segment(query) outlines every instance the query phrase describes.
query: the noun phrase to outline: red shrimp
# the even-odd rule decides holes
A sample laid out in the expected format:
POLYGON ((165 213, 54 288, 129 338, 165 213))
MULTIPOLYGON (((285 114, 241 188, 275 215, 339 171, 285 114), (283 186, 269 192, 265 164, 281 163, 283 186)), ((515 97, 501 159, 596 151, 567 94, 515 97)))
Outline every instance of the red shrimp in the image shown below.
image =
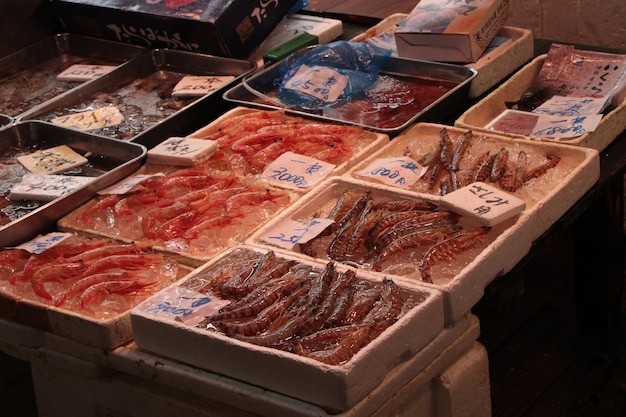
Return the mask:
POLYGON ((79 297, 79 303, 82 308, 86 308, 97 300, 105 298, 114 293, 123 294, 135 294, 146 291, 148 289, 156 285, 159 281, 151 280, 134 280, 130 281, 124 280, 117 281, 107 281, 94 284, 85 289, 79 297))
POLYGON ((68 299, 76 296, 80 296, 85 290, 94 285, 114 281, 118 282, 123 281, 132 282, 137 280, 137 275, 133 274, 128 271, 116 271, 112 272, 106 272, 87 276, 78 280, 71 285, 57 297, 54 303, 56 307, 63 305, 68 299))
POLYGON ((40 268, 30 276, 30 280, 33 291, 40 297, 50 300, 53 298, 48 292, 44 286, 45 282, 49 282, 53 281, 60 282, 63 280, 81 276, 86 266, 80 262, 70 262, 72 263, 54 264, 49 264, 40 268))

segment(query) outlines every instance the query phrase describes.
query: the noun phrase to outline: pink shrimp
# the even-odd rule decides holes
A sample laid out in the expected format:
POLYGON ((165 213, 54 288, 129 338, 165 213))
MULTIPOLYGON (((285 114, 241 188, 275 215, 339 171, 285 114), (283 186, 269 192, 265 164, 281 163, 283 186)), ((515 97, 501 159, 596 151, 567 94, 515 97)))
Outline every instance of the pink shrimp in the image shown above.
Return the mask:
POLYGON ((114 281, 123 281, 132 282, 136 280, 138 275, 132 274, 128 271, 115 271, 113 272, 106 272, 87 276, 78 280, 71 285, 57 297, 54 303, 57 306, 61 306, 70 298, 82 294, 85 290, 94 285, 114 281))
POLYGON ((87 206, 82 215, 82 219, 85 223, 89 221, 93 215, 99 214, 105 210, 116 207, 114 206, 122 199, 121 195, 115 194, 100 197, 91 204, 87 206))
POLYGON ((50 300, 53 298, 52 297, 45 288, 44 283, 53 281, 60 282, 63 280, 80 276, 85 269, 85 264, 78 262, 71 262, 73 263, 53 264, 46 265, 39 269, 31 275, 30 280, 33 291, 40 297, 50 300))
POLYGON ((119 281, 107 281, 94 284, 85 289, 79 297, 80 306, 83 308, 87 307, 98 299, 105 298, 114 293, 123 294, 135 294, 146 290, 156 285, 159 282, 150 280, 135 280, 133 281, 121 280, 119 281))
POLYGON ((106 256, 86 265, 83 275, 84 276, 92 275, 98 273, 102 273, 108 270, 116 269, 127 270, 135 270, 146 269, 161 264, 163 261, 163 256, 160 254, 120 254, 116 255, 106 256))

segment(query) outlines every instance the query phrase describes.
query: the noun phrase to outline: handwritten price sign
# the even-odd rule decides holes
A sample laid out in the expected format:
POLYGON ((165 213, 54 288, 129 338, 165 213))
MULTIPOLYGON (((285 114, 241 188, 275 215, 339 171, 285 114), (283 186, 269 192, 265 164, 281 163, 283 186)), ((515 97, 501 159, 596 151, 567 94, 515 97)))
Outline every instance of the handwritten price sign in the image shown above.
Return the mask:
POLYGON ((364 169, 356 173, 359 176, 370 178, 388 185, 409 190, 424 173, 427 168, 422 166, 415 161, 407 157, 391 157, 389 158, 380 158, 375 160, 364 169))
POLYGON ((318 183, 331 173, 336 165, 302 155, 296 154, 292 152, 286 152, 279 157, 273 162, 269 164, 263 172, 262 177, 274 184, 283 188, 287 188, 296 189, 310 187, 318 183))
POLYGON ((52 123, 66 127, 86 131, 95 130, 118 125, 124 121, 124 117, 116 107, 106 107, 104 108, 72 114, 58 117, 51 120, 52 123))
POLYGON ((217 90, 226 84, 234 80, 235 76, 184 76, 174 88, 172 92, 172 97, 194 97, 203 96, 217 90))
POLYGON ((348 83, 348 78, 335 70, 327 67, 301 65, 293 76, 285 83, 285 88, 293 90, 300 93, 306 94, 327 102, 332 102, 336 101, 344 90, 348 83))
POLYGON ((259 238, 266 242, 279 247, 290 250, 297 244, 307 242, 318 235, 330 225, 335 222, 331 219, 321 218, 315 218, 307 222, 302 222, 290 219, 284 220, 259 238))
POLYGON ((88 81, 103 75, 111 71, 117 67, 108 65, 83 64, 76 64, 69 67, 65 70, 57 75, 57 79, 63 81, 68 81, 81 82, 88 81))

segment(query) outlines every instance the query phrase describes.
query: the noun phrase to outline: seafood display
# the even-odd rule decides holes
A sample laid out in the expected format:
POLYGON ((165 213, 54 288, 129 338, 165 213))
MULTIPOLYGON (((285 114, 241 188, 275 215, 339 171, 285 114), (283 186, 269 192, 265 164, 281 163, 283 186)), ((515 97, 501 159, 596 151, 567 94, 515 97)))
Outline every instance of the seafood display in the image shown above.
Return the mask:
POLYGON ((361 349, 423 300, 423 295, 403 289, 388 278, 378 282, 358 277, 354 269, 339 270, 334 262, 327 263, 325 267, 318 267, 279 257, 272 251, 261 253, 241 250, 230 254, 208 269, 185 282, 185 287, 229 302, 195 326, 200 328, 223 333, 228 336, 246 342, 287 351, 331 365, 338 365, 346 362, 361 349))
POLYGON ((439 139, 436 148, 427 152, 414 149, 408 146, 405 151, 405 156, 409 156, 427 169, 414 189, 421 190, 426 189, 428 193, 443 195, 475 182, 485 182, 496 186, 508 192, 516 192, 526 184, 542 176, 559 164, 561 157, 555 154, 541 155, 539 159, 533 158, 524 150, 515 150, 505 146, 494 149, 489 144, 481 150, 481 142, 488 142, 484 136, 474 134, 472 131, 466 131, 457 137, 453 137, 446 127, 440 129, 439 139))
POLYGON ((247 235, 279 210, 289 205, 294 197, 289 191, 269 188, 253 177, 240 177, 232 173, 212 170, 207 164, 177 170, 167 166, 149 166, 145 173, 153 174, 125 194, 100 195, 59 221, 62 228, 86 230, 107 236, 164 248, 169 251, 197 256, 209 256, 242 241, 247 235))
POLYGON ((250 174, 260 174, 268 164, 284 153, 289 151, 337 165, 351 161, 358 153, 372 144, 379 136, 358 127, 325 123, 305 118, 287 115, 284 111, 257 110, 240 112, 224 118, 193 134, 192 137, 218 141, 219 147, 217 153, 212 157, 211 166, 216 169, 234 172, 241 175, 250 174))
POLYGON ((57 108, 53 111, 37 116, 37 120, 54 121, 72 127, 71 121, 66 122, 65 119, 74 114, 109 108, 116 108, 122 116, 110 117, 110 122, 99 120, 94 123, 95 128, 90 128, 81 121, 79 128, 97 134, 118 139, 130 139, 177 112, 199 98, 196 97, 173 97, 171 93, 176 85, 186 74, 164 70, 159 70, 119 87, 112 91, 102 91, 84 99, 78 103, 67 107, 57 108))
POLYGON ((83 239, 74 237, 66 242, 62 242, 39 253, 32 253, 20 248, 2 250, 0 254, 0 284, 4 290, 16 296, 78 312, 84 315, 96 317, 104 317, 125 311, 148 296, 177 280, 178 267, 175 261, 161 254, 154 253, 147 248, 140 245, 120 243, 104 239, 83 239))

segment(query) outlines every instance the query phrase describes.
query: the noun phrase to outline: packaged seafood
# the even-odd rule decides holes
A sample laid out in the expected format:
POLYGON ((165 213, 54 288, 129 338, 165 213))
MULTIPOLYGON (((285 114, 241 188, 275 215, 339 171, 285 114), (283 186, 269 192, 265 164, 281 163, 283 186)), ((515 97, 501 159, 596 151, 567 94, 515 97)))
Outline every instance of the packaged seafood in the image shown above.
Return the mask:
MULTIPOLYGON (((473 98, 478 97, 532 59, 534 54, 533 35, 531 30, 504 25, 500 30, 485 52, 474 62, 466 65, 475 69, 478 73, 471 81, 468 97, 473 98)), ((368 39, 374 39, 378 42, 391 48, 396 55, 394 34, 398 23, 408 16, 403 13, 397 13, 389 16, 364 32, 351 39, 355 41, 364 41, 368 39)))
POLYGON ((436 288, 444 293, 445 324, 450 325, 467 313, 482 296, 484 287, 497 276, 513 266, 528 252, 531 242, 524 230, 517 227, 520 215, 490 227, 485 227, 475 220, 458 214, 442 206, 435 197, 350 178, 346 176, 328 180, 306 195, 291 207, 285 210, 252 235, 246 243, 282 252, 294 253, 310 261, 317 260, 332 261, 354 266, 366 274, 404 279, 411 284, 436 288))
POLYGON ((240 176, 235 173, 213 169, 210 160, 202 164, 184 168, 167 165, 144 165, 134 177, 141 179, 130 188, 124 187, 126 192, 99 195, 60 219, 56 224, 61 230, 83 232, 141 244, 178 256, 181 262, 198 266, 223 250, 241 243, 257 228, 282 209, 290 205, 300 197, 298 192, 270 186, 255 176, 240 176))
POLYGON ((442 121, 460 111, 467 100, 471 80, 476 76, 476 70, 464 66, 389 57, 381 67, 376 82, 361 95, 348 103, 328 106, 322 111, 291 107, 278 100, 275 80, 280 78, 281 61, 246 78, 242 82, 224 93, 225 100, 241 105, 269 109, 283 108, 286 113, 359 126, 392 136, 416 121, 442 121), (407 91, 416 96, 407 95, 407 91))
MULTIPOLYGON (((388 135, 365 130, 359 127, 335 124, 287 114, 281 110, 268 110, 240 107, 236 107, 206 126, 187 136, 217 141, 219 145, 218 153, 212 157, 212 165, 217 169, 226 170, 244 175, 261 175, 268 165, 287 151, 334 165, 331 170, 325 171, 324 176, 340 175, 357 162, 389 142, 388 135)), ((306 183, 296 188, 300 190, 306 190, 312 188, 306 183)), ((293 183, 293 179, 283 181, 288 184, 293 183)), ((282 184, 278 180, 273 184, 282 184)))
POLYGON ((441 294, 437 290, 407 287, 404 281, 365 277, 357 270, 330 262, 326 263, 302 261, 297 257, 252 247, 241 246, 227 251, 191 273, 185 278, 142 303, 132 310, 131 315, 136 344, 141 348, 220 374, 331 409, 342 410, 350 408, 382 382, 389 371, 410 361, 443 330, 441 294))
POLYGON ((39 106, 21 115, 20 120, 41 120, 56 123, 68 127, 116 139, 131 140, 150 148, 171 136, 182 136, 206 123, 207 118, 217 115, 214 100, 232 83, 257 67, 251 62, 173 50, 162 49, 150 51, 129 62, 118 71, 110 73, 39 106), (173 93, 176 86, 185 80, 186 76, 204 77, 200 95, 178 96, 173 93))
POLYGON ((609 145, 626 127, 626 101, 622 99, 621 103, 616 103, 602 118, 600 122, 593 131, 589 131, 579 136, 568 138, 533 137, 523 134, 508 132, 497 128, 493 129, 488 127, 499 115, 508 109, 507 104, 517 102, 530 90, 542 68, 547 56, 546 54, 537 57, 479 102, 468 109, 454 122, 455 126, 477 132, 486 132, 515 138, 539 140, 546 142, 551 142, 591 148, 601 151, 609 145))
MULTIPOLYGON (((0 187, 3 197, 0 209, 0 246, 12 246, 23 242, 52 227, 57 220, 94 196, 97 191, 110 185, 138 169, 146 152, 145 148, 139 145, 96 136, 42 122, 32 121, 18 123, 0 132, 0 144, 2 163, 1 171, 2 181, 0 187), (8 198, 13 187, 22 181, 29 171, 16 159, 22 155, 31 155, 36 151, 48 150, 58 146, 68 148, 86 161, 84 164, 57 174, 68 180, 90 178, 90 181, 75 188, 69 188, 66 193, 61 194, 50 201, 12 200, 8 198)), ((56 187, 59 192, 64 190, 56 187)), ((44 184, 38 187, 45 188, 44 184)))
POLYGON ((182 267, 172 258, 152 251, 139 245, 123 243, 103 238, 90 238, 67 234, 63 239, 41 251, 31 252, 21 246, 0 251, 2 276, 0 283, 3 298, 13 299, 16 303, 15 314, 8 318, 14 322, 47 332, 53 333, 84 344, 101 348, 113 348, 132 339, 128 313, 132 307, 158 290, 167 286, 189 272, 189 268, 182 267))
POLYGON ((83 81, 59 79, 60 74, 76 65, 87 66, 93 76, 97 67, 103 70, 110 67, 117 68, 141 53, 146 52, 144 48, 72 34, 58 34, 42 40, 0 59, 0 112, 15 118, 46 101, 63 94, 79 86, 83 81))
POLYGON ((597 150, 564 145, 516 139, 494 133, 436 124, 419 123, 406 131, 380 150, 352 168, 346 175, 352 178, 379 184, 382 177, 363 172, 373 161, 402 156, 407 157, 429 168, 422 177, 414 181, 409 190, 438 199, 442 195, 477 181, 484 181, 525 202, 525 208, 516 227, 520 227, 523 221, 526 235, 533 241, 546 231, 581 197, 594 185, 600 176, 599 155, 597 150), (433 161, 432 155, 451 161, 456 158, 459 162, 456 169, 444 168, 437 158, 433 161), (439 166, 439 176, 433 168, 439 166), (445 140, 450 141, 445 147, 445 140))

